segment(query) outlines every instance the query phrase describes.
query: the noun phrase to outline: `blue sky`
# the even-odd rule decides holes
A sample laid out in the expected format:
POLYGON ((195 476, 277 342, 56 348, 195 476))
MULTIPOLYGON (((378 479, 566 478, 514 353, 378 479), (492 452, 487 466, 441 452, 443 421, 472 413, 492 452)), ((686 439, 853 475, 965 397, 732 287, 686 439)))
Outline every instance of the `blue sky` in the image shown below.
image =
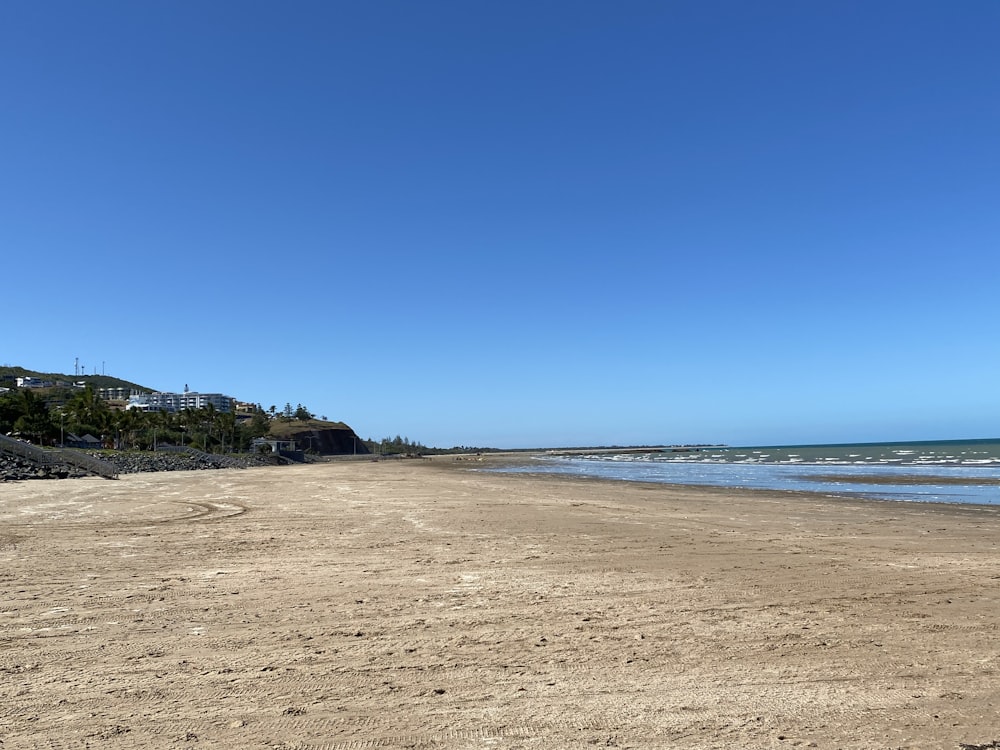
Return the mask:
POLYGON ((485 2, 73 2, 7 3, 0 11, 0 264, 6 322, 0 329, 0 363, 71 374, 75 363, 162 390, 219 391, 267 406, 301 403, 318 415, 345 421, 364 437, 403 435, 430 445, 546 446, 715 442, 742 444, 992 437, 1000 434, 998 311, 1000 264, 1000 4, 987 0, 954 3, 911 1, 485 2))

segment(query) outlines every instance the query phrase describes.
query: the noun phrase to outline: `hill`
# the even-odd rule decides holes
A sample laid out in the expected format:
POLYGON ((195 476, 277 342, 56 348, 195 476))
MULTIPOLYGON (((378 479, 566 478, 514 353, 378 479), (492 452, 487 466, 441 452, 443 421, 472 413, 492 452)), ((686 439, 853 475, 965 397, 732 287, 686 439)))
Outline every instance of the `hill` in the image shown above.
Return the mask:
POLYGON ((349 426, 343 422, 327 421, 316 419, 301 420, 295 419, 284 419, 279 417, 271 420, 270 434, 279 439, 285 439, 298 432, 327 429, 340 429, 351 430, 349 426))
POLYGON ((315 419, 302 420, 277 418, 272 420, 269 427, 269 435, 281 440, 294 440, 302 448, 315 451, 323 455, 367 454, 370 452, 367 446, 348 425, 342 422, 333 422, 315 419))
MULTIPOLYGON (((245 442, 248 446, 250 438, 265 434, 280 440, 295 440, 300 449, 325 455, 369 454, 369 448, 346 423, 314 419, 291 419, 277 417, 268 420, 259 432, 249 432, 245 442)), ((50 406, 55 403, 62 405, 72 397, 71 386, 83 382, 96 388, 121 388, 153 393, 156 389, 119 378, 105 375, 89 375, 71 376, 59 373, 47 373, 9 365, 0 366, 0 386, 13 387, 18 377, 30 377, 53 383, 53 387, 35 390, 39 397, 50 406)), ((53 426, 50 418, 46 416, 47 425, 42 427, 40 435, 53 430, 59 433, 59 425, 53 426)), ((138 427, 132 425, 130 431, 152 433, 152 426, 138 427)), ((9 415, 8 430, 19 415, 9 415)), ((195 438, 197 432, 189 427, 188 440, 195 438)), ((200 437, 207 443, 210 439, 209 431, 200 437)), ((179 433, 170 439, 183 439, 184 433, 179 433)), ((141 439, 151 443, 153 438, 148 435, 141 439)), ((222 430, 216 429, 215 434, 217 442, 222 430)), ((161 430, 161 442, 165 433, 161 430)), ((91 432, 98 427, 90 427, 91 432)))
POLYGON ((47 373, 30 370, 20 367, 4 365, 0 367, 0 384, 10 380, 12 386, 17 377, 33 377, 53 382, 77 383, 81 382, 91 384, 95 388, 116 388, 120 387, 138 390, 146 392, 152 392, 158 389, 138 384, 108 375, 84 375, 72 376, 60 373, 47 373))

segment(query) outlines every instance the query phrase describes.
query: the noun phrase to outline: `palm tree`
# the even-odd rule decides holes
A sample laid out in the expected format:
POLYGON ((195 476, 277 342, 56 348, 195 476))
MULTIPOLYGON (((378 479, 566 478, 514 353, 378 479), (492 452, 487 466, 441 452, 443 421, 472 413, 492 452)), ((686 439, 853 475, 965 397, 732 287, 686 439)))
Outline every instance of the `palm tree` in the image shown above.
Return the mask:
POLYGON ((29 389, 21 389, 17 402, 21 414, 14 422, 12 426, 13 431, 34 439, 37 443, 42 443, 55 432, 46 403, 40 399, 29 389))
POLYGON ((78 431, 86 430, 100 432, 102 427, 106 426, 109 413, 108 406, 97 394, 92 385, 88 383, 82 391, 78 391, 66 404, 66 412, 73 430, 78 431))
POLYGON ((130 448, 134 449, 136 446, 135 434, 137 429, 141 426, 142 418, 141 412, 127 409, 126 410, 113 413, 112 420, 112 424, 116 433, 116 448, 120 450, 130 448))
POLYGON ((153 435, 151 443, 152 450, 156 450, 157 443, 161 441, 160 439, 165 438, 171 430, 173 423, 173 419, 171 413, 162 408, 154 413, 149 413, 149 416, 153 431, 153 435))
POLYGON ((203 423, 206 431, 204 442, 204 449, 207 453, 210 449, 211 432, 216 420, 217 413, 213 403, 209 403, 201 410, 203 423))
POLYGON ((189 431, 190 427, 195 421, 195 412, 189 407, 185 407, 177 414, 179 426, 181 433, 181 445, 184 446, 184 436, 185 432, 189 431))
POLYGON ((219 429, 222 440, 222 452, 225 453, 225 435, 230 435, 230 452, 233 452, 235 441, 235 434, 236 416, 232 411, 220 413, 218 416, 219 429))

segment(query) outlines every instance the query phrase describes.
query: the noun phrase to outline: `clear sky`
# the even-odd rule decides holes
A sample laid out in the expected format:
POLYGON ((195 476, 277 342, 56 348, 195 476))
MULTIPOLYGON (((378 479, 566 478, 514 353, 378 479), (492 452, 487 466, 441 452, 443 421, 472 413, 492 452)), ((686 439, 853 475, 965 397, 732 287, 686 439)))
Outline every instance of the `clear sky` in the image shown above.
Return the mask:
POLYGON ((75 363, 160 390, 221 392, 268 407, 302 404, 319 416, 345 421, 364 437, 402 436, 428 444, 510 447, 714 442, 748 444, 991 437, 1000 435, 1000 2, 735 0, 254 2, 15 0, 0 7, 0 291, 0 364, 73 374, 75 363))

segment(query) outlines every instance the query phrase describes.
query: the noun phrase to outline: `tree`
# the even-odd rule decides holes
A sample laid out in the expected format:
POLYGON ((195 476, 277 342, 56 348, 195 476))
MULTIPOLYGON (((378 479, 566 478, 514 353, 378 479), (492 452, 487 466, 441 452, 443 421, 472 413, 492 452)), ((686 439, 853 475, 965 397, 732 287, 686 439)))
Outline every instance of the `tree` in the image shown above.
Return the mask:
POLYGON ((181 434, 181 445, 184 446, 185 435, 191 436, 191 426, 196 423, 196 412, 189 407, 184 407, 177 415, 179 427, 181 434))
POLYGON ((216 424, 218 414, 213 403, 209 403, 200 410, 201 414, 201 422, 205 432, 202 441, 203 448, 207 453, 210 449, 212 431, 216 424))
POLYGON ((145 415, 140 411, 133 409, 127 409, 119 412, 115 412, 111 419, 112 426, 115 432, 115 448, 120 449, 136 448, 136 433, 146 422, 145 415))
POLYGON ((164 440, 173 429, 174 425, 174 418, 172 414, 165 409, 161 408, 154 420, 154 430, 163 430, 158 434, 154 434, 154 442, 158 442, 164 440))
POLYGON ((19 391, 11 391, 0 395, 0 432, 5 434, 11 432, 15 422, 22 414, 22 409, 19 403, 19 391))
POLYGON ((15 420, 12 426, 14 432, 33 439, 35 442, 42 443, 53 434, 54 430, 47 405, 30 390, 23 389, 18 392, 17 404, 20 414, 15 420))
POLYGON ((262 437, 268 434, 270 427, 269 421, 266 415, 262 412, 258 412, 252 416, 248 430, 248 434, 250 438, 262 437))
POLYGON ((300 404, 298 404, 296 409, 294 415, 297 420, 303 421, 307 421, 313 418, 313 416, 305 407, 300 404))
POLYGON ((81 433, 88 432, 101 434, 111 427, 111 419, 110 410, 107 405, 98 395, 92 384, 88 383, 82 391, 78 391, 67 403, 65 409, 68 420, 67 428, 72 431, 81 433))
POLYGON ((229 450, 231 453, 234 449, 236 437, 235 438, 236 414, 230 411, 230 412, 219 413, 217 417, 217 422, 219 427, 222 446, 222 452, 225 453, 226 436, 229 436, 229 450))

